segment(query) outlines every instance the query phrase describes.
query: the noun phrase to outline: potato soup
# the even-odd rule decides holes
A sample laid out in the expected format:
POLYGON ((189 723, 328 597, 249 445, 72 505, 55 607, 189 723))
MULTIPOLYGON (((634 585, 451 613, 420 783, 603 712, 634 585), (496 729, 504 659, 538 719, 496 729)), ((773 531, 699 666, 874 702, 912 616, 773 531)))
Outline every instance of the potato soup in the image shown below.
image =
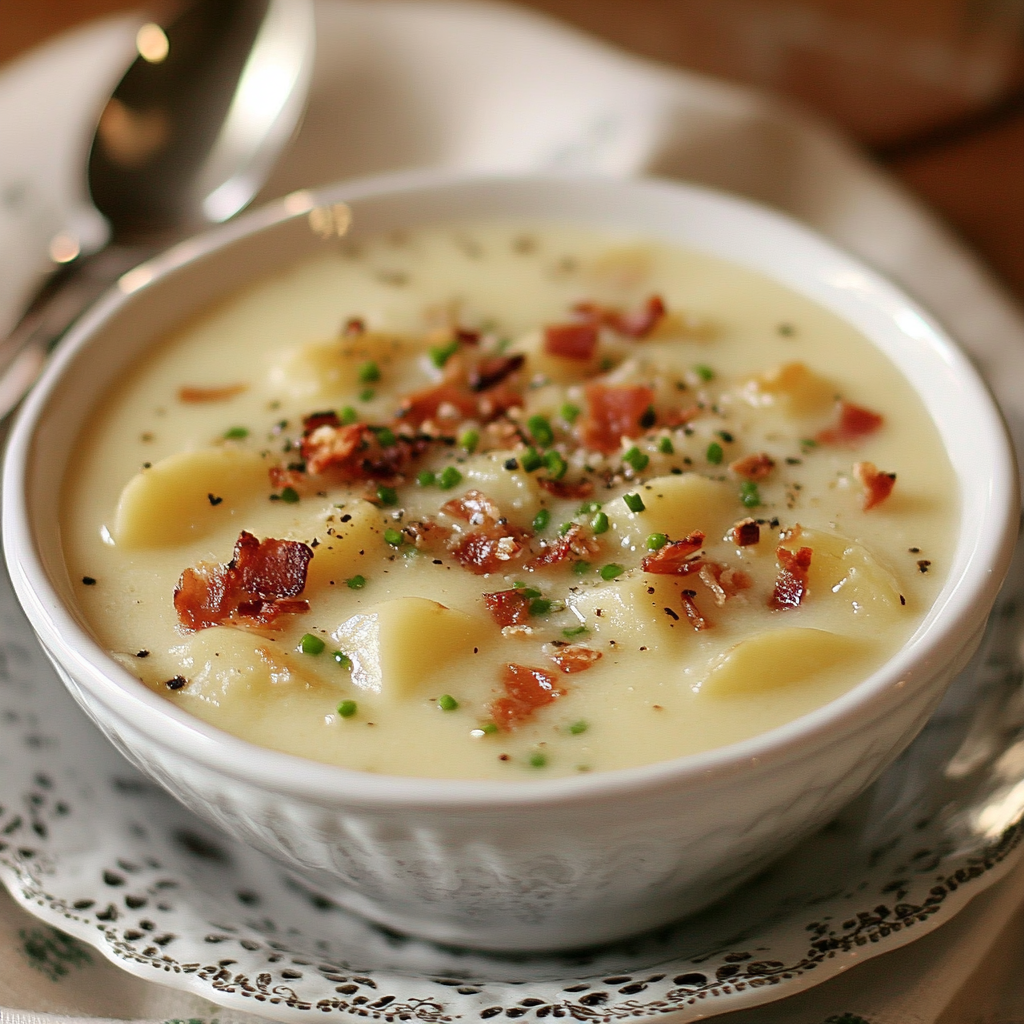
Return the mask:
POLYGON ((779 726, 839 696, 879 667, 913 634, 941 585, 957 528, 957 484, 936 430, 907 381, 866 339, 836 315, 758 274, 700 254, 572 226, 486 222, 423 228, 335 247, 231 297, 166 339, 103 399, 79 441, 60 512, 66 558, 81 608, 100 642, 143 683, 206 722, 265 747, 363 771, 447 778, 522 780, 629 767, 708 750, 779 726))

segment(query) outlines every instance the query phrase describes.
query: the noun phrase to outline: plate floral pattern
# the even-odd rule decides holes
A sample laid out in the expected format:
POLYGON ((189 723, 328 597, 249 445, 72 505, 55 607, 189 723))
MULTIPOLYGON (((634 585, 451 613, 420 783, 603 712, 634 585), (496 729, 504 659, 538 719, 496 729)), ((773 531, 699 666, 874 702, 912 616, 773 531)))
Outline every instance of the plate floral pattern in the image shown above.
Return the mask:
POLYGON ((36 916, 85 942, 131 973, 196 993, 222 1005, 291 1021, 327 1016, 343 1021, 438 1022, 563 1018, 602 1024, 671 1015, 679 1023, 781 998, 832 977, 850 961, 888 951, 938 926, 1009 869, 1020 854, 1024 810, 1024 543, 1020 546, 982 646, 917 740, 874 786, 830 824, 726 900, 701 914, 631 941, 567 954, 496 955, 434 945, 369 923, 342 909, 273 861, 214 832, 126 763, 67 695, 31 635, 4 575, 0 582, 0 878, 19 902, 36 916))

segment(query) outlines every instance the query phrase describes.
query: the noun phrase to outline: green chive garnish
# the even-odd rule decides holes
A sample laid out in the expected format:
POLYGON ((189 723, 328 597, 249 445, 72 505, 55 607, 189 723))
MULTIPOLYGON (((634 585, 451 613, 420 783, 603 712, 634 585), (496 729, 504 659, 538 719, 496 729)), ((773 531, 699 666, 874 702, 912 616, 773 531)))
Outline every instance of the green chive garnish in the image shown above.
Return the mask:
POLYGON ((384 531, 384 539, 386 543, 392 546, 399 547, 403 542, 403 537, 401 532, 393 528, 389 528, 384 531))
POLYGON ((448 466, 443 470, 438 479, 439 486, 443 489, 450 489, 458 485, 462 480, 462 475, 460 471, 453 466, 448 466))
POLYGON ((544 460, 533 447, 528 447, 520 458, 520 464, 523 470, 528 473, 535 471, 544 465, 544 460))
POLYGON ((458 342, 457 340, 443 346, 430 347, 429 353, 431 361, 435 367, 439 369, 444 367, 449 358, 458 350, 458 342))
POLYGON ((574 523, 570 521, 568 522, 564 522, 559 526, 558 531, 559 536, 564 536, 573 528, 574 523))
POLYGON ((425 487, 433 485, 436 481, 436 475, 434 472, 427 470, 423 470, 417 474, 417 481, 418 485, 425 487))
POLYGON ((551 610, 551 601, 541 597, 536 597, 529 602, 529 613, 532 615, 545 615, 551 610))
POLYGON ((381 379, 381 373, 378 364, 371 360, 360 365, 357 372, 359 383, 368 384, 376 382, 381 379))
POLYGON ((458 440, 459 446, 468 452, 473 452, 476 448, 479 442, 480 435, 478 430, 474 429, 468 429, 460 435, 458 440))
POLYGON ((547 766, 547 759, 546 755, 540 752, 530 755, 529 762, 530 766, 536 768, 541 768, 547 766))
POLYGON ((557 480, 563 478, 568 468, 568 464, 559 452, 552 450, 544 454, 544 461, 549 473, 551 479, 557 480))
POLYGON ((649 462, 649 457, 637 447, 633 446, 622 456, 622 460, 630 465, 635 471, 639 472, 646 468, 649 462))
POLYGON ((438 708, 443 711, 451 711, 456 710, 459 706, 458 702, 455 698, 448 694, 444 694, 438 698, 437 703, 438 708))
POLYGON ((358 709, 357 704, 354 700, 342 700, 337 707, 337 713, 343 718, 349 718, 356 714, 358 709))
POLYGON ((479 728, 484 734, 493 734, 498 732, 499 730, 498 726, 492 722, 488 722, 482 724, 479 728))
POLYGON ((723 448, 716 442, 712 442, 708 447, 706 453, 706 458, 709 463, 716 465, 720 464, 723 459, 723 448))
POLYGON ((741 484, 740 499, 743 505, 747 508, 755 508, 761 505, 761 500, 757 484, 751 481, 745 481, 741 484))
POLYGON ((346 654, 339 650, 337 650, 332 652, 331 657, 342 669, 349 670, 352 666, 351 659, 346 654))
POLYGON ((549 510, 545 508, 541 508, 533 519, 532 526, 535 532, 541 532, 550 524, 550 514, 549 510))
POLYGON ((672 441, 668 436, 660 438, 658 442, 658 451, 664 454, 674 454, 675 449, 672 441))
POLYGON ((611 580, 622 574, 625 570, 622 565, 615 563, 610 563, 601 567, 599 573, 602 579, 606 580, 611 580))
POLYGON ((364 576, 360 575, 355 575, 345 581, 348 588, 354 590, 363 589, 367 582, 364 576))
POLYGON ((541 446, 546 447, 552 444, 554 440, 554 434, 550 424, 546 417, 539 415, 533 415, 527 419, 527 427, 534 440, 541 446))
POLYGON ((574 627, 564 628, 562 631, 563 637, 570 638, 587 634, 589 632, 588 628, 582 625, 574 627))
POLYGON ((582 560, 574 562, 572 569, 573 573, 577 575, 586 575, 592 568, 591 563, 582 560))
POLYGON ((370 402, 375 396, 375 391, 371 388, 364 388, 359 395, 359 399, 364 402, 370 402))
POLYGON ((601 510, 601 503, 594 501, 590 501, 588 502, 584 502, 579 508, 577 514, 583 515, 595 513, 601 510))
POLYGON ((563 420, 570 424, 574 423, 581 411, 580 407, 572 403, 566 402, 560 407, 560 415, 563 420))
POLYGON ((658 550, 664 546, 668 541, 668 537, 663 533, 653 533, 646 538, 646 546, 648 550, 658 550))
POLYGON ((693 371, 702 381, 707 382, 711 381, 715 375, 713 370, 708 366, 704 364, 698 364, 692 367, 693 371))
POLYGON ((299 642, 298 649, 303 653, 309 655, 318 655, 322 653, 325 647, 324 641, 310 632, 302 636, 299 642))
POLYGON ((587 731, 588 726, 587 722, 583 720, 579 720, 568 727, 568 732, 573 735, 578 735, 587 731))
POLYGON ((593 517, 591 521, 591 527, 594 534, 599 535, 605 533, 609 528, 609 520, 607 515, 603 512, 598 512, 593 517))
POLYGON ((392 487, 384 485, 380 485, 377 489, 377 497, 381 504, 385 506, 392 506, 397 504, 398 500, 398 495, 396 489, 392 487))
POLYGON ((379 443, 382 447, 390 447, 395 445, 397 440, 395 435, 391 429, 387 427, 375 427, 371 428, 376 436, 379 443))
POLYGON ((641 496, 636 493, 627 493, 622 497, 627 507, 631 512, 638 513, 645 510, 645 505, 641 496))
POLYGON ((520 589, 522 594, 526 599, 531 600, 541 597, 541 591, 532 587, 521 586, 520 589))
POLYGON ((298 492, 292 487, 288 486, 281 491, 280 498, 283 501, 287 503, 297 503, 300 499, 298 492))
POLYGON ((225 439, 232 440, 240 440, 248 437, 249 433, 248 428, 240 426, 229 428, 223 435, 225 439))
POLYGON ((344 406, 340 412, 339 417, 343 425, 352 425, 358 421, 358 414, 354 407, 350 406, 344 406))

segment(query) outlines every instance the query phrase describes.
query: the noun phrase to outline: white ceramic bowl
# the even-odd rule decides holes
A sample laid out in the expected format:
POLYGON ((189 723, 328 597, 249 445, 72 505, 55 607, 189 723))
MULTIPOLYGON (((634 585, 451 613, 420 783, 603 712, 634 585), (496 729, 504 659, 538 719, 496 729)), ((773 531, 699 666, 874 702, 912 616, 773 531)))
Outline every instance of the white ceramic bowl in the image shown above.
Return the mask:
POLYGON ((560 177, 467 179, 446 174, 418 174, 372 180, 296 196, 186 243, 133 272, 75 328, 24 407, 11 436, 3 480, 4 546, 14 586, 41 641, 75 698, 125 755, 195 812, 311 878, 344 904, 386 925, 441 940, 499 949, 556 948, 605 941, 665 922, 715 900, 828 818, 872 781, 912 739, 977 644, 1008 563, 1018 522, 1015 467, 1001 417, 970 363, 925 312, 879 276, 798 225, 768 210, 707 190, 663 182, 560 177), (341 201, 352 206, 357 236, 428 221, 487 216, 545 217, 629 230, 708 252, 760 271, 839 313, 887 353, 921 395, 938 426, 961 485, 961 525, 947 582, 919 630, 885 667, 833 703, 775 730, 723 749, 634 769, 554 780, 511 783, 422 780, 361 774, 254 747, 191 717, 142 685, 99 647, 76 606, 62 555, 56 512, 60 485, 77 433, 98 397, 153 340, 209 303, 262 273, 289 265, 321 245, 309 226, 309 209, 341 201))

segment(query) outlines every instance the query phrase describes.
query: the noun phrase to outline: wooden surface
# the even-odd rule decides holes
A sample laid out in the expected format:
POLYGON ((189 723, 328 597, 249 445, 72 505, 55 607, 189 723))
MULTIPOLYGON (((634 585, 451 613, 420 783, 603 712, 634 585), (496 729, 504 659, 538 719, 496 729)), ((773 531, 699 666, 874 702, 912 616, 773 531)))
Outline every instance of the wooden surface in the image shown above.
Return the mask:
MULTIPOLYGON (((753 0, 523 0, 529 5, 639 54, 670 63, 775 90, 836 121, 938 211, 976 249, 1017 296, 1024 301, 1024 4, 1014 0, 753 0)), ((98 15, 139 7, 129 0, 0 0, 0 63, 63 30, 98 15)))

